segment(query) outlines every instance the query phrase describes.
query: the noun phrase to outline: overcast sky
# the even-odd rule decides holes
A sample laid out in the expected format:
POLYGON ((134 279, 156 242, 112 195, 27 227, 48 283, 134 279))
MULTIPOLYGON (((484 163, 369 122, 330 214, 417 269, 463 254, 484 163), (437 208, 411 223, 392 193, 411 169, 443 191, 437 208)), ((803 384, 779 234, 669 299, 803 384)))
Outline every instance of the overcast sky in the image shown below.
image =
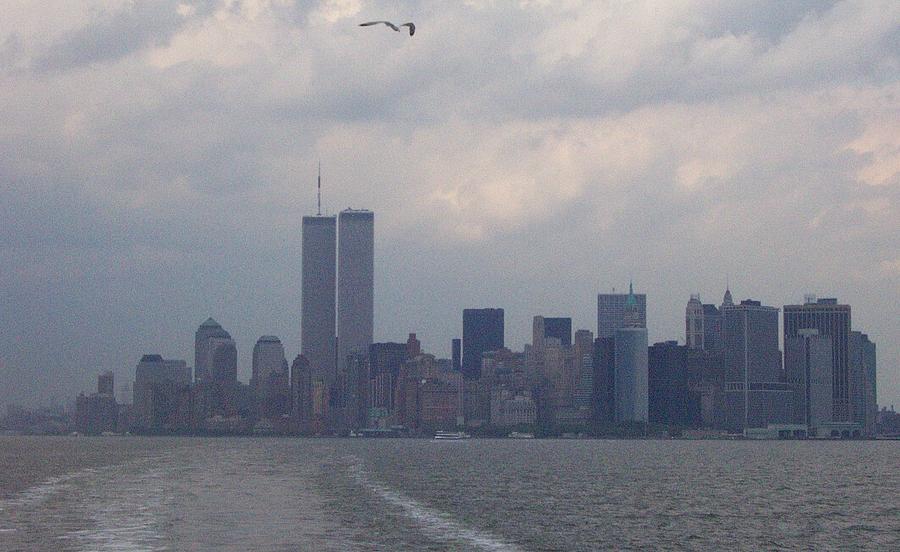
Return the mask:
POLYGON ((812 292, 852 304, 854 329, 866 331, 878 346, 880 404, 900 403, 900 2, 612 2, 567 0, 470 1, 256 0, 4 0, 0 25, 0 404, 62 402, 94 387, 96 373, 109 368, 130 381, 141 353, 193 360, 193 332, 206 317, 214 316, 238 341, 241 380, 249 379, 251 348, 261 334, 279 335, 291 359, 299 351, 300 217, 315 211, 315 166, 322 159, 327 209, 368 208, 376 212, 376 340, 398 340, 415 330, 427 350, 446 356, 451 338, 460 335, 463 307, 505 307, 508 345, 519 349, 529 338, 533 314, 572 316, 576 327, 596 330, 596 293, 634 284, 647 295, 650 340, 684 339, 684 308, 691 292, 719 304, 728 277, 736 300, 753 298, 781 308, 812 292), (418 25, 415 37, 357 23, 384 18, 418 25))

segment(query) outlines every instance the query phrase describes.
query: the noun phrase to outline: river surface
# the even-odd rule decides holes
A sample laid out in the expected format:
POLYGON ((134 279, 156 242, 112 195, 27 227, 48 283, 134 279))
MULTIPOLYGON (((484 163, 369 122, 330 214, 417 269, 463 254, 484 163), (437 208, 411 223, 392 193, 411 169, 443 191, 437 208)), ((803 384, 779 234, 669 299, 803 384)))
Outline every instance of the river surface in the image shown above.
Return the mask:
POLYGON ((560 440, 478 440, 439 442, 426 440, 125 438, 0 437, 0 550, 121 551, 471 550, 475 551, 664 549, 671 550, 900 550, 900 442, 776 442, 560 440))

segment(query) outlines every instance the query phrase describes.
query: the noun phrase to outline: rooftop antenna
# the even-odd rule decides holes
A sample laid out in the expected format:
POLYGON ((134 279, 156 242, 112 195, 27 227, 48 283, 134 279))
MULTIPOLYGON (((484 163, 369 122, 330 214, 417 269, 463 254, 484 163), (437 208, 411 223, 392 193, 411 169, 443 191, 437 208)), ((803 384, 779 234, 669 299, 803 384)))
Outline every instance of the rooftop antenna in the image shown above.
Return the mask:
POLYGON ((317 203, 318 205, 317 216, 322 216, 321 205, 321 160, 319 160, 318 165, 317 191, 317 203))

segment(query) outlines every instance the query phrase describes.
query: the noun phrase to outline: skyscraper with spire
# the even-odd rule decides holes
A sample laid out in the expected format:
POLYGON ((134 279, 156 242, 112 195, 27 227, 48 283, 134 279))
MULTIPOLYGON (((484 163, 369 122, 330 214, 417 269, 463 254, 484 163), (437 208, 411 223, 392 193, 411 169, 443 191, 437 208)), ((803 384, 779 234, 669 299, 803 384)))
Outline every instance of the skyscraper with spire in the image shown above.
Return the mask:
POLYGON ((336 336, 335 332, 336 318, 335 310, 336 290, 336 220, 334 216, 323 215, 321 205, 321 171, 319 171, 317 182, 317 214, 302 217, 302 271, 301 294, 301 353, 308 360, 312 377, 329 384, 333 381, 336 374, 336 336))
MULTIPOLYGON (((632 323, 636 323, 641 327, 646 327, 646 294, 633 294, 611 293, 609 294, 598 294, 597 321, 598 330, 597 337, 604 338, 610 338, 614 336, 615 330, 625 326, 625 304, 630 294, 634 296, 634 303, 632 315, 632 323)), ((629 289, 633 291, 630 284, 629 289)))

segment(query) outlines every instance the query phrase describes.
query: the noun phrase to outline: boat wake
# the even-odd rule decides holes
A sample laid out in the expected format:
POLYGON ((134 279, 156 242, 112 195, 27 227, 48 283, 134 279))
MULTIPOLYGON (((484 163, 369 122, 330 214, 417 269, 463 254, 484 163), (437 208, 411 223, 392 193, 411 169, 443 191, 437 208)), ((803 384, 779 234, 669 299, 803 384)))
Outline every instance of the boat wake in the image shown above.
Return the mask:
POLYGON ((0 512, 20 510, 24 508, 37 506, 57 494, 71 488, 71 483, 75 480, 95 474, 97 469, 91 468, 82 470, 50 478, 25 489, 6 499, 0 500, 0 512))
POLYGON ((355 481, 382 500, 400 509, 406 516, 417 524, 427 536, 435 540, 447 543, 465 544, 483 550, 503 552, 513 552, 522 549, 487 532, 466 527, 447 514, 433 509, 373 479, 367 471, 359 458, 353 457, 350 472, 355 481))

